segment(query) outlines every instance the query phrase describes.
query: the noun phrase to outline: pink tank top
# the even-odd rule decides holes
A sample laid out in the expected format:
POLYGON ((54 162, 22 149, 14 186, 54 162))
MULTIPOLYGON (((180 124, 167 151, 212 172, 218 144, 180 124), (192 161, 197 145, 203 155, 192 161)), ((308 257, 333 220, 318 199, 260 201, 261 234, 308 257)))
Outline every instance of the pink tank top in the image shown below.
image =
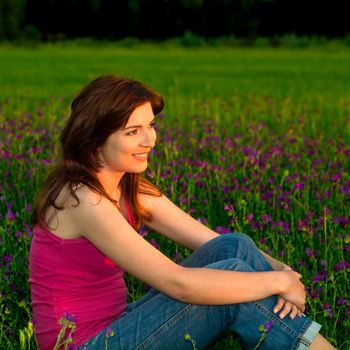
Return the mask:
MULTIPOLYGON (((76 325, 76 329, 72 336, 74 344, 79 346, 96 335, 122 314, 127 305, 127 291, 123 276, 123 270, 107 257, 100 252, 90 241, 84 238, 72 239, 62 239, 50 231, 39 226, 34 226, 34 234, 31 244, 29 263, 29 267, 33 317, 36 336, 40 350, 52 350, 56 342, 61 327, 58 322, 62 317, 68 314, 74 317, 76 325)), ((127 212, 129 224, 134 225, 134 219, 126 201, 124 201, 127 212)))

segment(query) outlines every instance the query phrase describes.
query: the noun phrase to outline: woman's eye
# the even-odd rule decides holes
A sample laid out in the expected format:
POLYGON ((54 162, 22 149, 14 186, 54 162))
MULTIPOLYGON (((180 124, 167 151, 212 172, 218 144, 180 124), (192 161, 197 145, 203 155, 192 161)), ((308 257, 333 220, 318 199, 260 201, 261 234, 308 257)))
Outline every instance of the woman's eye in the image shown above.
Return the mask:
MULTIPOLYGON (((137 133, 137 129, 136 129, 134 130, 133 130, 127 133, 126 135, 133 135, 137 133)), ((155 128, 154 127, 156 124, 156 122, 152 122, 149 127, 151 128, 155 128)))

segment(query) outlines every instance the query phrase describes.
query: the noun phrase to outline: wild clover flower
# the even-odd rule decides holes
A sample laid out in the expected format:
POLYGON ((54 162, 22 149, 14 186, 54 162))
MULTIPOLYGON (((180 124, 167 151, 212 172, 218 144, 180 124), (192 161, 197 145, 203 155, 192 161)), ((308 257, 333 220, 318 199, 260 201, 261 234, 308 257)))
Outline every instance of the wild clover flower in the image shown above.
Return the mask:
POLYGON ((323 309, 326 316, 330 318, 332 318, 334 315, 333 310, 330 306, 329 303, 324 303, 323 305, 323 309))
POLYGON ((61 349, 62 346, 64 346, 64 350, 75 350, 74 347, 72 336, 76 329, 76 317, 70 313, 66 312, 63 317, 59 320, 59 324, 61 325, 61 329, 58 335, 56 343, 53 350, 57 350, 61 349))
POLYGON ((261 345, 264 341, 267 336, 268 333, 273 326, 273 322, 272 321, 268 321, 261 325, 259 327, 259 331, 262 333, 260 338, 257 344, 254 348, 253 350, 257 350, 261 345))
POLYGON ((115 335, 115 331, 110 327, 108 327, 106 328, 105 337, 105 350, 108 350, 108 338, 113 337, 115 335))
POLYGON ((190 342, 192 346, 193 350, 194 350, 198 349, 196 348, 196 344, 195 340, 192 339, 189 333, 186 333, 184 336, 185 340, 190 342))

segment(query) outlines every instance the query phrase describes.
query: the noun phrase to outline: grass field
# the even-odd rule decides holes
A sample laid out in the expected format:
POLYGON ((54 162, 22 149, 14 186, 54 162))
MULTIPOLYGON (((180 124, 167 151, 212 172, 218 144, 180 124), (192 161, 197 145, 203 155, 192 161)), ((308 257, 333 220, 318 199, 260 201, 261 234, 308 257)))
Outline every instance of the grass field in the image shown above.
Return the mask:
MULTIPOLYGON (((146 82, 163 94, 167 106, 159 119, 159 143, 145 175, 159 187, 179 206, 220 233, 238 231, 248 233, 261 248, 300 271, 309 294, 307 305, 308 314, 322 325, 322 333, 339 349, 349 349, 350 343, 348 338, 350 308, 349 304, 350 196, 350 49, 329 47, 308 49, 196 48, 144 45, 127 48, 113 45, 77 46, 72 43, 31 47, 0 46, 0 216, 0 349, 35 349, 35 343, 28 323, 31 319, 27 264, 28 252, 31 238, 30 215, 34 195, 53 161, 52 148, 68 114, 70 100, 84 84, 98 75, 110 73, 127 76, 146 82)), ((171 258, 184 257, 189 253, 144 228, 143 233, 171 258)), ((214 345, 213 349, 237 348, 238 340, 231 333, 214 345)), ((130 301, 136 299, 145 291, 140 283, 128 277, 130 301)))
MULTIPOLYGON (((78 47, 66 44, 41 46, 29 48, 0 47, 0 72, 1 98, 11 98, 12 105, 32 110, 39 104, 46 104, 50 97, 62 97, 67 103, 83 84, 100 74, 111 73, 133 77, 149 84, 157 89, 165 96, 166 104, 165 113, 170 117, 186 114, 190 116, 198 112, 198 105, 194 102, 210 98, 210 103, 206 108, 210 117, 219 113, 216 117, 222 121, 240 117, 248 118, 273 120, 270 110, 260 110, 266 107, 265 100, 272 99, 275 103, 267 108, 274 109, 273 113, 287 111, 295 121, 297 114, 312 119, 323 128, 331 126, 338 132, 349 131, 349 127, 344 130, 341 123, 345 122, 349 112, 349 64, 350 58, 349 49, 316 48, 303 50, 231 48, 203 48, 191 49, 145 45, 132 48, 119 48, 112 45, 91 47, 78 47), (253 104, 247 114, 244 108, 251 105, 250 101, 257 98, 263 100, 258 107, 253 104), (229 113, 223 117, 221 105, 222 100, 228 105, 229 113)), ((317 134, 317 125, 312 127, 317 134)))

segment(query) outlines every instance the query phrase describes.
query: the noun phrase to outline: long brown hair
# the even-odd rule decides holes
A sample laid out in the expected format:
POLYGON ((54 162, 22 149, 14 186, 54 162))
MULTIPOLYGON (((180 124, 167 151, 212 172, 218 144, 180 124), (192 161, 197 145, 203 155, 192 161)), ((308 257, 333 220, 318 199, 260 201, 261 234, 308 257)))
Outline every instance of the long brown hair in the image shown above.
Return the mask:
MULTIPOLYGON (((70 116, 60 136, 62 152, 59 162, 49 174, 37 196, 32 219, 34 225, 39 224, 46 227, 45 216, 47 209, 51 206, 58 210, 63 210, 63 205, 56 204, 56 199, 66 185, 68 187, 69 195, 73 197, 79 206, 79 200, 75 192, 76 185, 83 184, 110 201, 115 202, 107 193, 95 175, 100 167, 97 157, 97 149, 104 144, 109 135, 126 125, 131 113, 139 106, 147 102, 151 103, 154 115, 158 114, 162 111, 164 104, 162 96, 146 85, 135 80, 111 75, 101 75, 86 85, 72 102, 70 116)), ((161 196, 162 192, 138 173, 125 173, 120 181, 121 191, 128 202, 135 219, 135 225, 138 230, 142 222, 152 220, 152 216, 140 203, 138 199, 138 193, 161 196)))

